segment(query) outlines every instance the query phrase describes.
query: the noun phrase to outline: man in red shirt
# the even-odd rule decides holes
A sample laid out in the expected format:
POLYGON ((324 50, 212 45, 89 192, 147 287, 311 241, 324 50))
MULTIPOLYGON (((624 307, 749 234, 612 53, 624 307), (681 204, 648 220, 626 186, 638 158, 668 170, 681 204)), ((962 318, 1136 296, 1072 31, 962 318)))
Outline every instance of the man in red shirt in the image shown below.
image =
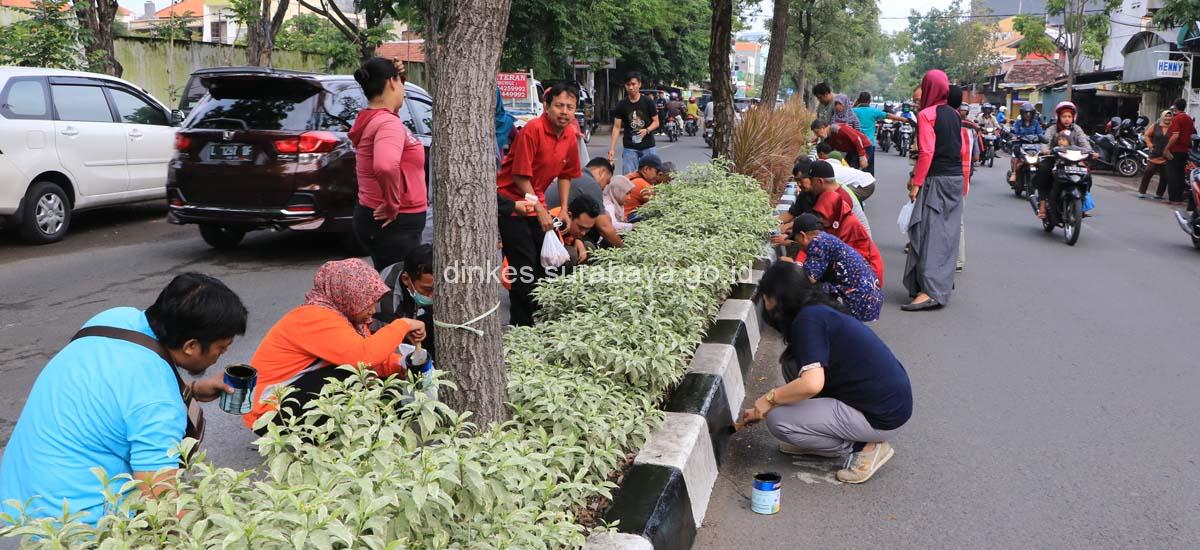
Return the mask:
MULTIPOLYGON (((561 211, 567 211, 571 179, 581 177, 581 165, 578 150, 578 131, 574 118, 579 92, 574 86, 561 82, 553 86, 545 94, 546 111, 543 115, 528 123, 516 137, 497 174, 497 193, 509 201, 524 201, 527 193, 537 197, 532 217, 521 212, 499 216, 499 228, 503 251, 511 269, 510 310, 511 324, 518 326, 532 326, 537 306, 531 294, 536 282, 547 275, 540 261, 540 253, 545 233, 553 228, 553 222, 545 203, 545 191, 554 181, 558 182, 561 211)), ((566 225, 570 220, 561 220, 566 225)))
POLYGON ((842 152, 847 163, 852 167, 858 167, 863 170, 867 168, 869 160, 866 149, 871 146, 869 138, 860 131, 855 129, 849 125, 836 122, 830 123, 817 120, 812 123, 811 127, 818 141, 823 140, 836 150, 842 152))
POLYGON ((1186 165, 1191 144, 1191 137, 1195 133, 1194 120, 1186 111, 1187 103, 1186 99, 1180 98, 1175 101, 1173 105, 1175 113, 1168 131, 1169 139, 1163 155, 1168 161, 1167 172, 1168 198, 1171 204, 1182 205, 1186 187, 1185 173, 1186 165))
POLYGON ((814 161, 809 170, 812 188, 812 193, 816 194, 816 199, 811 212, 821 218, 826 231, 844 242, 859 252, 876 273, 882 286, 884 278, 884 271, 882 258, 876 246, 860 220, 853 214, 853 201, 849 194, 836 180, 832 166, 827 161, 814 161))

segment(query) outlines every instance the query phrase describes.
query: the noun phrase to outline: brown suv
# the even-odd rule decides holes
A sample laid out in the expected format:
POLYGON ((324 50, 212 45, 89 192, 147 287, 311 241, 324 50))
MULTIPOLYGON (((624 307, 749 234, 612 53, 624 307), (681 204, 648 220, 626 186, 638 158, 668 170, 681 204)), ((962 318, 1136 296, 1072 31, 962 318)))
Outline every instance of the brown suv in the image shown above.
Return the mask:
MULTIPOLYGON (((198 225, 205 242, 216 248, 231 248, 237 245, 248 231, 267 228, 344 233, 353 248, 350 222, 357 195, 354 149, 346 135, 359 112, 368 102, 352 76, 333 76, 255 69, 198 71, 193 77, 207 92, 191 111, 175 138, 175 156, 169 166, 167 189, 170 223, 198 225)), ((429 150, 431 134, 432 100, 426 91, 409 82, 406 103, 399 113, 405 124, 429 150)))

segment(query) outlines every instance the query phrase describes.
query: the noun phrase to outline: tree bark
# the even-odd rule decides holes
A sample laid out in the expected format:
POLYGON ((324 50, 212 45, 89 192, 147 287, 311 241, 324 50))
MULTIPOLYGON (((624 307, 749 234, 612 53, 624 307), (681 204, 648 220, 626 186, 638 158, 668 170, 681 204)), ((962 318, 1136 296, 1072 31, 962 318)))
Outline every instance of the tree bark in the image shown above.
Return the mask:
POLYGON ((272 63, 274 40, 278 32, 283 26, 290 0, 281 0, 273 9, 271 0, 262 0, 257 21, 252 24, 241 22, 247 26, 246 61, 249 66, 269 67, 272 63))
POLYGON ((734 126, 734 112, 730 60, 733 13, 733 0, 712 0, 712 8, 709 61, 710 76, 714 108, 713 158, 732 156, 732 137, 734 126))
MULTIPOLYGON (((434 201, 434 271, 439 275, 437 284, 438 302, 434 320, 459 325, 486 313, 499 303, 500 282, 491 276, 499 270, 497 248, 498 234, 495 192, 495 136, 494 119, 496 76, 512 0, 449 0, 445 29, 438 44, 435 75, 453 75, 454 85, 434 87, 433 161, 434 201)), ((508 420, 506 374, 503 363, 499 313, 492 313, 471 325, 484 333, 479 335, 460 329, 439 328, 435 333, 439 364, 449 371, 459 390, 445 394, 446 403, 459 411, 472 410, 479 425, 508 420)))
POLYGON ((774 109, 779 90, 782 73, 784 55, 787 44, 787 37, 789 26, 789 0, 775 0, 769 51, 766 64, 761 93, 761 104, 770 109, 774 109))
POLYGON ((92 42, 86 50, 97 53, 89 55, 88 63, 91 70, 118 77, 123 74, 123 67, 117 60, 115 56, 113 22, 119 6, 116 0, 88 0, 75 4, 76 15, 82 29, 89 34, 92 42))
POLYGON ((799 73, 799 84, 805 106, 811 109, 815 107, 810 103, 813 100, 810 88, 808 84, 808 62, 812 47, 812 22, 811 11, 813 7, 813 2, 806 2, 806 8, 798 19, 801 36, 800 68, 799 73))

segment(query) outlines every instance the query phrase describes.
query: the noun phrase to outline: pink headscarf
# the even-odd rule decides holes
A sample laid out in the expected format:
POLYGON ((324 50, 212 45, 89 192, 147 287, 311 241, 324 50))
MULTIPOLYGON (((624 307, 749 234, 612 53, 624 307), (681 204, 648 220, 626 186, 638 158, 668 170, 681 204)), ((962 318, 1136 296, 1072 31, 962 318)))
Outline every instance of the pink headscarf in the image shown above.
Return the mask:
POLYGON ((946 104, 949 92, 949 80, 946 74, 940 70, 935 69, 927 72, 924 76, 920 85, 921 95, 921 100, 920 111, 929 107, 946 104))
MULTIPOLYGON (((390 290, 377 272, 360 259, 354 258, 345 260, 327 262, 321 266, 314 278, 314 287, 307 293, 304 305, 313 305, 333 310, 345 316, 348 321, 376 303, 390 290)), ((362 336, 369 335, 369 326, 363 325, 354 327, 362 336)))

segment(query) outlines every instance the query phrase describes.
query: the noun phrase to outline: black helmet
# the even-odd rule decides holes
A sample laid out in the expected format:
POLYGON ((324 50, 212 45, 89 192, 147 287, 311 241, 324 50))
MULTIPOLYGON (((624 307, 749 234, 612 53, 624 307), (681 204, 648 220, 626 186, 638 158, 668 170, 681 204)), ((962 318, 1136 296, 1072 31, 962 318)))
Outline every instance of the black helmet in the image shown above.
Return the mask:
POLYGON ((989 103, 985 103, 981 106, 982 112, 986 113, 990 113, 993 109, 993 105, 989 103))
POLYGON ((1113 116, 1110 120, 1111 125, 1114 127, 1118 127, 1121 125, 1122 121, 1121 117, 1117 116, 1113 116))
POLYGON ((1023 113, 1034 113, 1036 110, 1033 104, 1029 102, 1023 102, 1019 110, 1023 113))

